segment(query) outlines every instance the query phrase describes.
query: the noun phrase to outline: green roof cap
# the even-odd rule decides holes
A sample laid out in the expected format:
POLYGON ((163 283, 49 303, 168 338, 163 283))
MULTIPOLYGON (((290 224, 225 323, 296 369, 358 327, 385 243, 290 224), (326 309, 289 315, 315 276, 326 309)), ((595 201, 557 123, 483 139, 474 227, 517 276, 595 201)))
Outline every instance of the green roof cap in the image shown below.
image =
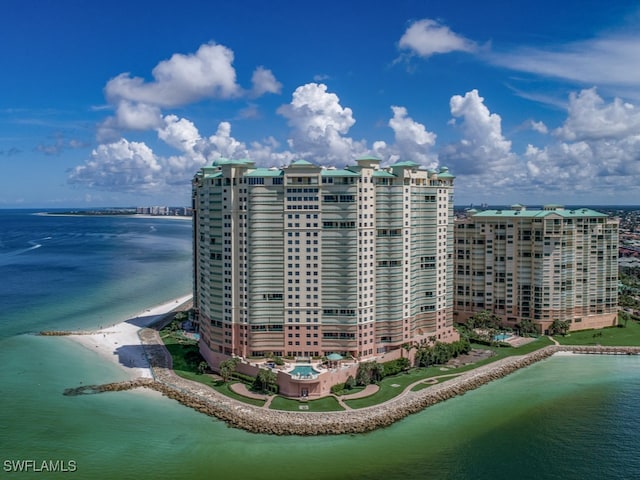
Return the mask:
POLYGON ((250 160, 246 159, 229 159, 222 157, 212 162, 212 166, 233 165, 243 165, 252 164, 254 163, 250 160))
POLYGON ((245 177, 276 177, 284 175, 283 171, 277 168, 267 168, 259 167, 244 174, 245 177))
POLYGON ((455 176, 450 173, 449 174, 449 169, 446 167, 441 167, 438 173, 438 178, 446 179, 449 178, 455 178, 455 176))
POLYGON ((332 177, 336 176, 345 177, 359 177, 360 174, 349 170, 343 169, 324 169, 320 172, 322 176, 332 177))
POLYGON ((385 170, 377 170, 373 172, 372 176, 375 177, 384 177, 397 178, 397 176, 385 170))
POLYGON ((290 166, 316 166, 316 165, 310 162, 303 159, 299 159, 301 160, 297 160, 291 163, 290 166))
POLYGON ((392 165, 391 167, 406 167, 413 168, 418 167, 421 165, 417 163, 412 161, 401 161, 392 165))
POLYGON ((564 218, 575 218, 606 217, 609 215, 587 208, 578 208, 580 209, 568 210, 507 210, 487 210, 479 212, 473 215, 473 217, 499 217, 514 218, 518 217, 533 218, 542 218, 555 215, 564 218))
POLYGON ((381 160, 381 159, 375 156, 371 155, 366 155, 356 158, 356 161, 361 160, 377 161, 380 162, 381 160))

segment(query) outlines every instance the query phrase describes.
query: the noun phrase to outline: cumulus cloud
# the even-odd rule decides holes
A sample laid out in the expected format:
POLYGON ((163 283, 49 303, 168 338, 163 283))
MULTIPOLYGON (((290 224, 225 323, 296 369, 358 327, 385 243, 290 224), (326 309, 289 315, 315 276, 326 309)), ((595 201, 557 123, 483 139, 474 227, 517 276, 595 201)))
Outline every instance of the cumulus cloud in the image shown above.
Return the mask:
POLYGON ((479 174, 485 172, 499 173, 507 171, 516 159, 511 149, 511 141, 505 138, 502 133, 501 118, 498 114, 490 112, 484 103, 484 98, 474 89, 463 96, 455 95, 450 99, 450 109, 455 121, 461 119, 460 127, 463 137, 461 141, 446 146, 441 154, 441 163, 445 162, 451 169, 459 174, 479 174))
MULTIPOLYGON (((134 77, 129 73, 123 73, 108 81, 105 88, 105 95, 109 105, 100 108, 100 110, 108 108, 115 111, 114 115, 107 117, 97 125, 97 140, 102 143, 111 143, 120 138, 123 131, 145 131, 163 129, 163 110, 186 105, 208 99, 227 100, 243 97, 256 98, 268 93, 280 93, 282 85, 276 78, 272 71, 262 66, 256 68, 252 76, 252 89, 244 90, 236 81, 236 72, 233 66, 234 55, 231 49, 212 42, 200 46, 194 54, 173 54, 170 59, 159 62, 152 71, 153 80, 148 81, 140 77, 134 77)), ((239 113, 242 118, 258 117, 257 106, 253 105, 239 113)))
POLYGON ((531 120, 529 125, 532 130, 542 134, 546 134, 548 133, 548 129, 546 125, 541 121, 537 121, 531 120))
POLYGON ((205 140, 202 150, 208 160, 214 160, 221 157, 230 158, 249 158, 250 156, 248 149, 244 143, 234 138, 231 134, 231 124, 228 122, 220 122, 216 132, 205 140))
POLYGON ((184 118, 179 118, 175 115, 166 115, 163 120, 165 125, 158 129, 158 137, 167 144, 182 152, 194 152, 195 147, 201 140, 198 130, 192 122, 184 118))
POLYGON ((252 96, 257 97, 267 93, 280 94, 282 86, 282 84, 277 81, 271 70, 266 69, 262 66, 259 66, 254 72, 252 76, 252 82, 253 86, 252 91, 252 96))
MULTIPOLYGON (((569 100, 568 115, 562 126, 553 131, 558 141, 542 148, 530 146, 525 154, 532 181, 544 179, 549 187, 561 188, 569 186, 573 189, 585 192, 608 185, 637 189, 636 180, 640 174, 640 113, 635 105, 623 101, 617 97, 608 103, 598 95, 595 89, 589 89, 576 93, 572 93, 569 100)), ((618 195, 619 190, 615 188, 611 191, 618 195)))
POLYGON ((437 161, 437 156, 431 150, 435 145, 437 137, 435 133, 427 131, 424 125, 416 121, 409 116, 406 108, 399 106, 392 106, 393 117, 389 120, 388 125, 394 132, 395 144, 389 145, 382 141, 375 142, 373 146, 374 153, 379 157, 387 159, 391 162, 401 159, 405 159, 414 161, 430 168, 436 167, 437 161))
POLYGON ((123 100, 118 105, 116 110, 115 123, 119 128, 130 130, 136 130, 143 131, 158 128, 162 121, 162 116, 159 108, 151 105, 123 100))
POLYGON ((598 94, 595 88, 590 88, 577 93, 570 94, 568 111, 569 115, 563 126, 553 132, 563 140, 574 141, 584 139, 592 140, 609 138, 614 139, 636 134, 640 131, 640 111, 633 105, 616 97, 608 106, 598 94))
POLYGON ((457 51, 472 52, 476 50, 477 46, 473 41, 469 40, 462 36, 455 33, 448 27, 439 23, 438 21, 430 19, 422 19, 411 24, 404 33, 399 42, 399 48, 410 51, 421 57, 427 58, 435 54, 442 54, 457 51))
POLYGON ((351 109, 340 104, 340 100, 336 94, 327 92, 327 88, 325 84, 310 83, 299 87, 294 91, 291 103, 282 106, 278 109, 278 113, 286 118, 292 130, 288 141, 289 147, 303 158, 315 159, 315 161, 331 164, 345 164, 352 160, 353 155, 366 151, 366 146, 361 142, 357 142, 348 137, 344 136, 355 123, 351 109))
POLYGON ((68 179, 71 184, 84 184, 99 189, 111 189, 128 192, 138 192, 153 191, 161 181, 159 177, 161 167, 153 151, 144 143, 130 142, 123 138, 116 142, 99 146, 93 150, 89 158, 83 165, 77 166, 70 171, 68 179))
POLYGON ((187 104, 206 98, 229 98, 239 95, 241 89, 236 82, 236 72, 233 66, 234 54, 226 46, 210 43, 201 46, 195 54, 175 54, 168 60, 160 62, 152 71, 153 81, 147 83, 143 78, 133 77, 128 73, 123 73, 110 80, 105 87, 105 92, 108 102, 117 103, 123 100, 162 107, 173 107, 187 104))

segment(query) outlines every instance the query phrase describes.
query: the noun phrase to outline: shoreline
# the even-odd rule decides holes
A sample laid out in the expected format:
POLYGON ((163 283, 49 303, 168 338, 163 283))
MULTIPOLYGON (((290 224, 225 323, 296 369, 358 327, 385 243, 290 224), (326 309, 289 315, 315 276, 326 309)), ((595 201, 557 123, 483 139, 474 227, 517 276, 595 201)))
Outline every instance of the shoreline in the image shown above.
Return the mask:
MULTIPOLYGON (((162 314, 146 317, 156 319, 133 327, 129 332, 129 340, 133 330, 140 358, 145 362, 143 370, 146 375, 138 375, 126 381, 67 390, 81 394, 86 388, 96 392, 119 391, 141 388, 157 392, 201 413, 224 421, 229 426, 258 434, 313 436, 318 435, 336 435, 364 433, 386 427, 428 407, 466 393, 554 355, 596 354, 640 354, 640 347, 607 347, 552 345, 524 355, 508 357, 463 373, 456 378, 416 391, 411 390, 413 385, 430 380, 425 379, 408 386, 401 394, 383 403, 359 409, 329 412, 297 412, 273 410, 254 406, 223 395, 205 385, 179 377, 172 369, 171 358, 155 328, 148 328, 160 317, 171 311, 167 306, 177 306, 176 301, 156 307, 162 314)), ((84 337, 76 335, 73 339, 82 343, 84 337)), ((118 361, 113 353, 104 357, 118 361)), ((138 370, 132 369, 128 371, 133 375, 138 370)), ((187 301, 192 296, 182 297, 187 301)))
POLYGON ((82 332, 46 332, 47 335, 63 335, 72 341, 92 351, 107 361, 113 362, 121 366, 130 379, 141 378, 153 378, 152 373, 139 333, 144 328, 151 326, 173 311, 191 301, 193 294, 188 294, 141 311, 135 316, 111 325, 94 331, 82 332))

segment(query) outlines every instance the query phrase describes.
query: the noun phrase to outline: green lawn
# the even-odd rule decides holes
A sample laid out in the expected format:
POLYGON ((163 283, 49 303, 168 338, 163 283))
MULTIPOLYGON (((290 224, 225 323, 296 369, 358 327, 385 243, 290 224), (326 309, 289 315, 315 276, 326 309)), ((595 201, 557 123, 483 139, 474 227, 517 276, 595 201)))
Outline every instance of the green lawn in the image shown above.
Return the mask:
POLYGON ((317 412, 322 412, 339 411, 344 410, 342 407, 334 397, 325 397, 320 399, 303 402, 294 399, 290 399, 280 396, 276 396, 272 401, 270 408, 275 410, 292 411, 317 412), (301 405, 304 409, 299 409, 301 405), (306 409, 303 407, 309 407, 306 409))
MULTIPOLYGON (((494 356, 469 365, 457 368, 447 367, 446 371, 441 370, 440 366, 425 368, 415 368, 395 376, 383 379, 379 384, 380 390, 369 397, 344 401, 348 406, 355 409, 367 407, 385 402, 400 394, 407 386, 417 381, 449 373, 459 374, 510 356, 527 354, 553 344, 549 338, 543 336, 530 343, 517 348, 509 347, 492 347, 474 344, 472 348, 493 350, 494 356)), ((204 384, 227 396, 249 404, 261 406, 266 402, 241 396, 232 391, 228 385, 207 375, 202 375, 197 372, 197 367, 201 360, 196 341, 183 338, 180 334, 164 329, 160 334, 173 359, 174 371, 181 377, 204 384)), ((571 333, 565 337, 559 336, 553 337, 561 344, 572 345, 640 346, 640 322, 629 321, 626 328, 609 328, 571 333)), ((277 396, 273 400, 270 407, 275 410, 321 412, 343 410, 335 398, 330 397, 304 402, 277 396), (301 410, 300 405, 307 406, 309 409, 301 410)), ((414 391, 429 388, 430 384, 421 384, 414 387, 414 391)), ((445 377, 439 381, 447 381, 445 377)))
MULTIPOLYGON (((380 390, 373 395, 362 399, 346 400, 345 403, 350 407, 355 409, 367 407, 388 401, 401 393, 409 385, 420 380, 450 373, 462 373, 509 356, 520 355, 524 355, 552 344, 554 343, 546 337, 541 337, 530 343, 517 348, 509 347, 494 347, 472 344, 472 348, 493 350, 496 355, 473 364, 457 368, 447 367, 446 371, 441 370, 441 366, 425 368, 416 368, 412 369, 407 373, 403 373, 396 376, 384 378, 380 383, 380 390)), ((428 386, 420 386, 418 389, 426 388, 428 386)))
POLYGON ((173 369, 177 375, 185 379, 201 383, 217 391, 222 394, 245 403, 258 406, 263 406, 265 402, 264 400, 253 399, 242 396, 232 391, 227 384, 213 378, 210 375, 198 373, 198 365, 203 359, 200 354, 195 340, 186 339, 178 333, 172 332, 164 328, 161 332, 161 337, 171 355, 173 364, 173 369))
POLYGON ((640 346, 640 323, 633 321, 628 321, 626 327, 611 327, 602 329, 573 332, 564 337, 559 335, 553 337, 561 344, 566 345, 590 345, 617 346, 640 346))

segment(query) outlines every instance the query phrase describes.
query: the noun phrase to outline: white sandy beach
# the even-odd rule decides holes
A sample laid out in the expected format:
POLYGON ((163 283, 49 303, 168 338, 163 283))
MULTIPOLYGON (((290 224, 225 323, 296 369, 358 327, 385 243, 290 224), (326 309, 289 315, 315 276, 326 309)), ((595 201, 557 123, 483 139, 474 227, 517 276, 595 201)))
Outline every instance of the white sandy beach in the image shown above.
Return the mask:
POLYGON ((106 359, 121 365, 131 378, 152 376, 138 336, 138 330, 156 321, 159 317, 168 313, 191 299, 193 295, 189 294, 143 311, 136 316, 108 327, 104 327, 90 334, 76 335, 69 335, 68 338, 95 352, 106 359))

